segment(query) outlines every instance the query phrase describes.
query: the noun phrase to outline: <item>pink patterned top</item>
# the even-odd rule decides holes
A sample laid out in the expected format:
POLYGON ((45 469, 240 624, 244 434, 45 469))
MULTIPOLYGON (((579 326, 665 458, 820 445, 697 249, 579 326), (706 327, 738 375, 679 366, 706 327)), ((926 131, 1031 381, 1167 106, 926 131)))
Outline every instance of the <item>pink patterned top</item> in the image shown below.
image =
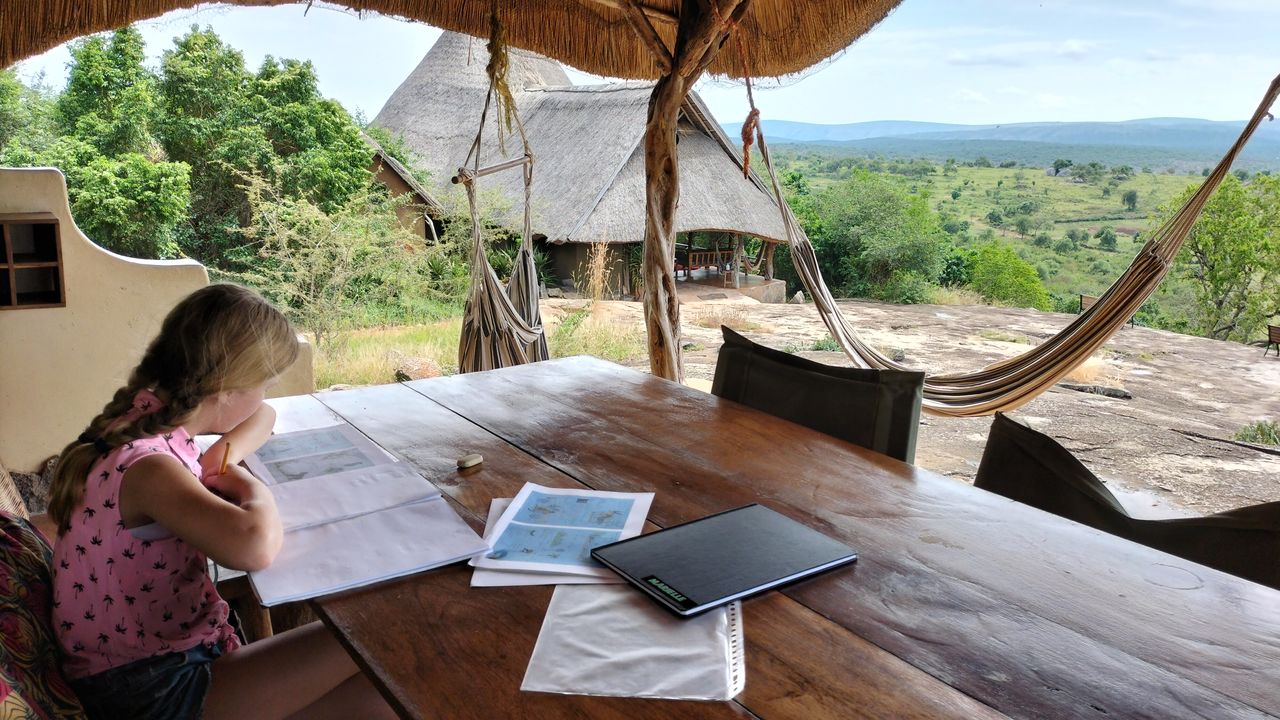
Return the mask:
POLYGON ((141 439, 115 448, 91 467, 82 502, 73 514, 69 530, 61 536, 54 549, 53 608, 54 629, 65 655, 63 670, 69 678, 80 678, 151 656, 187 650, 199 644, 220 644, 224 653, 239 648, 240 642, 227 621, 229 610, 208 575, 205 554, 155 525, 126 530, 118 506, 122 476, 133 463, 149 454, 166 453, 174 456, 199 477, 199 447, 181 427, 167 435, 141 439))

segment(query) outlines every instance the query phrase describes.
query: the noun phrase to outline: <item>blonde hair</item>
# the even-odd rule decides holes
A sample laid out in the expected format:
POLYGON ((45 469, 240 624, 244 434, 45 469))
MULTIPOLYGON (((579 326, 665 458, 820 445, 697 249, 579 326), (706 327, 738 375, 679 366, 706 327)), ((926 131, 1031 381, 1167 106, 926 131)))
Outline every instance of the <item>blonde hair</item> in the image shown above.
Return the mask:
POLYGON ((72 513, 80 501, 91 465, 108 450, 137 439, 166 433, 188 421, 205 399, 221 392, 251 388, 279 375, 296 360, 299 350, 295 332, 283 314, 251 289, 229 284, 213 284, 196 291, 184 298, 169 312, 137 367, 76 441, 69 443, 60 455, 51 489, 49 515, 58 525, 60 534, 67 530, 72 513), (154 412, 128 416, 137 392, 146 389, 152 390, 163 405, 154 412))

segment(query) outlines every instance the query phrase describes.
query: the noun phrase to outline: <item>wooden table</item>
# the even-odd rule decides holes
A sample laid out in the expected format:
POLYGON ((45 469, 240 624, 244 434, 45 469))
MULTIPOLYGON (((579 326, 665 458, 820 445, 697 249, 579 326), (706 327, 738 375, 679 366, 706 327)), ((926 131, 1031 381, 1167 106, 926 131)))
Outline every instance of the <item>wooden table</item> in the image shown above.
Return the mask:
POLYGON ((432 479, 477 530, 493 497, 511 497, 527 481, 554 486, 657 493, 648 519, 663 527, 750 502, 760 502, 855 547, 858 563, 744 603, 747 688, 733 703, 682 702, 522 693, 519 687, 552 590, 548 587, 468 588, 469 568, 457 565, 315 602, 317 610, 405 718, 898 718, 1077 717, 1086 718, 1280 718, 1280 592, 1095 531, 718 398, 602 361, 579 357, 484 373, 314 395, 328 408, 432 479), (484 454, 484 464, 460 473, 454 461, 470 451, 484 454))

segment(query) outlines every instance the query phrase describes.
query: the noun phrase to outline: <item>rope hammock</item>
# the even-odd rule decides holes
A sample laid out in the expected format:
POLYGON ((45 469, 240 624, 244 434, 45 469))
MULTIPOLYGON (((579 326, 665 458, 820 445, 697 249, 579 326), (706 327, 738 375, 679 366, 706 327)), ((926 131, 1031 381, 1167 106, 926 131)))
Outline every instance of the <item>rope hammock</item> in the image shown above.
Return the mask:
POLYGON ((464 185, 469 206, 472 231, 472 248, 470 288, 464 310, 459 348, 459 372, 464 373, 500 368, 548 359, 549 355, 539 309, 539 290, 533 254, 531 223, 531 194, 533 158, 525 131, 506 80, 508 60, 495 0, 490 13, 489 61, 486 70, 490 83, 476 136, 465 162, 452 181, 464 185), (478 177, 520 166, 524 175, 524 198, 522 240, 508 284, 504 287, 488 261, 476 196, 476 181, 478 177), (484 168, 479 167, 482 136, 490 105, 497 96, 499 147, 505 155, 502 131, 504 121, 509 131, 513 121, 519 132, 523 149, 523 157, 484 168))
MULTIPOLYGON (((1054 336, 1029 351, 974 372, 925 376, 923 409, 938 416, 971 417, 1016 409, 1050 388, 1085 361, 1131 318, 1160 284, 1206 203, 1229 171, 1237 155, 1265 117, 1273 119, 1268 110, 1280 94, 1280 76, 1276 77, 1237 140, 1203 183, 1181 209, 1150 236, 1127 269, 1090 309, 1085 311, 1054 336)), ((751 90, 751 79, 744 74, 751 111, 743 128, 744 159, 748 150, 752 128, 780 209, 794 266, 829 332, 858 368, 910 370, 885 356, 864 341, 842 313, 822 278, 815 250, 786 203, 765 142, 751 90)))

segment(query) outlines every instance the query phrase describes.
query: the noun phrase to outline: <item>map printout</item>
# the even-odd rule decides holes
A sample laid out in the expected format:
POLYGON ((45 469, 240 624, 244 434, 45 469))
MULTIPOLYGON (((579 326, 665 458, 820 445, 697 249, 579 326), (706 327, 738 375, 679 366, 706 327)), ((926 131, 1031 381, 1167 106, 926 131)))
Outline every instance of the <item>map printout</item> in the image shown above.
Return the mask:
POLYGON ((474 561, 475 566, 484 568, 563 573, 608 577, 614 574, 590 557, 591 548, 639 535, 653 498, 653 493, 624 493, 543 487, 528 482, 500 518, 489 537, 491 550, 474 561))

